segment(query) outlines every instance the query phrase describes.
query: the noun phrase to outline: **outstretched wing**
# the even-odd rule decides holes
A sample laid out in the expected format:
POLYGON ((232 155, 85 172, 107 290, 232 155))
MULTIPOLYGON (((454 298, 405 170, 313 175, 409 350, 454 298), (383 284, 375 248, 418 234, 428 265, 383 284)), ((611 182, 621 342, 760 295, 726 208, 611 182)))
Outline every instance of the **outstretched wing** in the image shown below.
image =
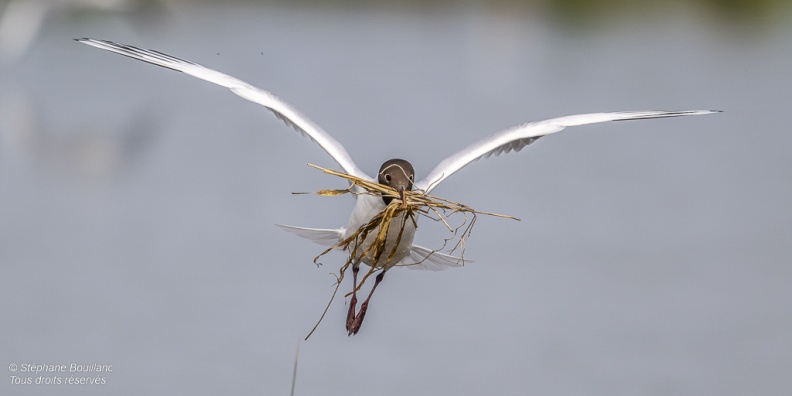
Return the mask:
POLYGON ((440 271, 454 267, 460 267, 468 263, 472 263, 474 260, 465 259, 461 257, 449 255, 420 246, 413 244, 410 248, 410 254, 394 266, 421 270, 440 271))
POLYGON ((324 246, 332 246, 342 241, 345 230, 344 228, 332 229, 322 229, 301 227, 278 224, 275 224, 280 228, 285 231, 310 240, 324 246))
POLYGON ((234 93, 248 100, 262 105, 271 111, 280 119, 321 146, 341 167, 347 174, 370 180, 374 180, 358 168, 346 150, 339 142, 318 126, 291 106, 267 91, 263 90, 236 78, 208 68, 198 64, 171 56, 154 50, 147 50, 103 40, 84 38, 77 41, 102 49, 117 53, 122 55, 187 74, 212 83, 228 88, 234 93))
POLYGON ((708 114, 720 112, 711 110, 689 110, 687 111, 644 111, 584 114, 568 116, 524 124, 500 132, 473 144, 440 162, 425 178, 415 184, 416 189, 422 190, 428 193, 441 182, 470 163, 480 159, 520 150, 543 136, 562 131, 566 127, 614 121, 674 117, 708 114))

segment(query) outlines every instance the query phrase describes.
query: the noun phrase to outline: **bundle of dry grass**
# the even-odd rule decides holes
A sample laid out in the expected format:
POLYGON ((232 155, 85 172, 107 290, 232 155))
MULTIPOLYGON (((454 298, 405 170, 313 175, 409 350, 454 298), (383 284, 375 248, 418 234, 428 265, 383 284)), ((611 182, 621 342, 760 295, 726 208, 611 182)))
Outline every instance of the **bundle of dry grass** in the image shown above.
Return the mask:
MULTIPOLYGON (((394 198, 386 208, 346 239, 329 248, 315 258, 314 262, 318 263, 318 258, 336 248, 351 252, 349 262, 354 258, 371 254, 377 264, 385 250, 385 238, 393 220, 397 218, 402 219, 399 237, 408 219, 415 224, 415 216, 419 214, 436 221, 441 221, 452 234, 445 242, 460 236, 450 252, 457 250, 464 244, 465 239, 469 236, 478 214, 520 220, 512 216, 474 210, 469 206, 442 198, 426 194, 420 191, 405 191, 405 200, 402 202, 397 191, 391 187, 372 181, 362 179, 345 173, 309 164, 307 165, 321 170, 326 173, 346 179, 351 183, 349 188, 338 190, 321 190, 315 194, 323 196, 336 196, 348 193, 392 196, 394 198), (359 242, 365 240, 368 235, 374 231, 378 232, 374 242, 366 251, 356 255, 359 242), (458 213, 464 214, 465 219, 459 227, 452 227, 446 219, 458 213), (472 215, 472 219, 468 222, 468 215, 472 215), (362 191, 355 190, 356 185, 362 191)), ((389 254, 384 262, 388 262, 395 252, 395 247, 389 254)))
POLYGON ((417 191, 405 191, 403 202, 398 192, 389 186, 356 177, 346 173, 307 164, 328 174, 343 178, 350 182, 350 187, 346 189, 322 190, 315 193, 321 196, 337 196, 349 193, 356 194, 384 195, 394 197, 383 211, 379 213, 344 240, 337 243, 315 257, 314 263, 320 265, 319 258, 337 248, 349 252, 349 257, 336 276, 335 289, 328 304, 316 325, 305 339, 311 335, 323 318, 333 300, 344 277, 344 272, 356 260, 362 257, 370 257, 374 263, 358 285, 357 290, 365 283, 369 276, 383 269, 383 263, 389 263, 395 253, 406 224, 409 220, 417 227, 416 216, 421 215, 435 221, 442 222, 451 234, 437 251, 444 249, 450 241, 456 240, 448 253, 460 250, 460 258, 464 261, 464 243, 471 233, 478 214, 517 220, 520 220, 512 216, 474 210, 466 205, 417 191), (386 250, 385 241, 391 226, 400 226, 397 241, 382 261, 386 250), (462 214, 463 220, 459 226, 452 227, 447 219, 457 214, 462 214), (361 245, 371 235, 376 235, 373 242, 361 252, 361 245), (399 219, 398 224, 392 224, 395 219, 399 219))

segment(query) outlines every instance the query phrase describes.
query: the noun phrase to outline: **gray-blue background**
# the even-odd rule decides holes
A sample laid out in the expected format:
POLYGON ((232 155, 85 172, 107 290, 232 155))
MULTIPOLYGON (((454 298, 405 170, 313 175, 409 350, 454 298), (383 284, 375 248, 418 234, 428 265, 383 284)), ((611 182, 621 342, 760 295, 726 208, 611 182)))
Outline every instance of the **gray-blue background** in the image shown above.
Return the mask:
MULTIPOLYGON (((444 3, 430 8, 356 5, 300 6, 169 2, 155 8, 110 10, 56 8, 45 16, 40 33, 24 54, 4 60, 0 77, 0 395, 288 394, 296 345, 318 319, 343 256, 333 253, 318 270, 311 261, 323 248, 276 229, 275 223, 328 228, 345 225, 352 199, 290 195, 344 184, 304 165, 336 166, 318 147, 286 127, 265 110, 209 83, 78 44, 70 38, 94 37, 156 49, 215 68, 270 90, 294 105, 341 141, 363 169, 374 172, 385 158, 402 157, 412 161, 420 178, 445 156, 486 135, 523 122, 577 113, 626 110, 715 108, 726 111, 720 115, 582 126, 541 140, 518 154, 477 162, 447 180, 434 192, 480 209, 515 215, 523 222, 479 217, 465 255, 477 262, 445 272, 391 271, 375 296, 360 335, 347 337, 343 323, 346 307, 339 297, 315 335, 301 345, 296 395, 409 394, 787 395, 792 389, 792 136, 789 125, 792 83, 792 33, 789 7, 723 9, 712 3, 669 2, 647 7, 468 2, 463 6, 444 3), (71 362, 113 364, 104 386, 11 385, 9 364, 67 364, 71 362)), ((424 220, 416 242, 437 248, 444 230, 424 220)))

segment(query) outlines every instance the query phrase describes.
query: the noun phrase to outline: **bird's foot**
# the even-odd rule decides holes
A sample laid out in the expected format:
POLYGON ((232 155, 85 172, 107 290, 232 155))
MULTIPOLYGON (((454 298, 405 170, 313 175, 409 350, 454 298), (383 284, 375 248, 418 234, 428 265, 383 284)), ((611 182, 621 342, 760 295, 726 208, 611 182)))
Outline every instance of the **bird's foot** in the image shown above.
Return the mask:
POLYGON ((353 292, 353 295, 351 299, 346 321, 346 328, 350 336, 351 335, 357 333, 357 329, 359 329, 359 323, 353 333, 354 324, 357 316, 355 311, 357 300, 356 296, 353 292))
MULTIPOLYGON (((350 322, 350 316, 348 316, 347 323, 347 328, 349 336, 357 334, 361 326, 367 310, 368 304, 368 298, 361 306, 360 311, 352 317, 350 322)), ((350 310, 350 314, 354 311, 350 310)))

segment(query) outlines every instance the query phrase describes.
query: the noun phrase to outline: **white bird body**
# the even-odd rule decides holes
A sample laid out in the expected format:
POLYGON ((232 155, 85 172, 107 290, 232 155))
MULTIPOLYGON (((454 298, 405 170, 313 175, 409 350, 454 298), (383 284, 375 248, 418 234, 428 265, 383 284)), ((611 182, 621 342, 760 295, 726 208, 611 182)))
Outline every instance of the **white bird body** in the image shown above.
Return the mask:
MULTIPOLYGON (((409 256, 416 230, 415 219, 404 218, 406 211, 393 218, 387 232, 382 255, 377 263, 373 261, 371 246, 376 237, 376 233, 369 233, 363 242, 356 247, 358 256, 353 259, 374 267, 380 268, 391 268, 409 256), (370 252, 365 256, 361 255, 368 250, 370 252), (398 240, 398 246, 394 246, 398 240)), ((341 237, 343 241, 361 227, 369 223, 372 218, 384 210, 386 206, 381 197, 364 194, 357 195, 357 200, 349 219, 348 225, 341 237)))
MULTIPOLYGON (((344 147, 329 134, 295 109, 272 94, 236 78, 191 62, 158 52, 101 40, 79 39, 82 43, 184 73, 227 88, 241 97, 264 106, 271 111, 280 119, 321 146, 341 167, 348 174, 371 181, 376 180, 358 168, 344 147)), ((409 187, 428 193, 448 177, 476 160, 520 150, 543 136, 562 131, 567 127, 613 121, 660 118, 710 114, 718 112, 711 110, 687 110, 683 111, 642 111, 582 114, 556 118, 520 125, 497 133, 472 144, 442 161, 422 180, 412 183, 413 174, 409 174, 409 187)), ((463 264, 462 259, 441 253, 413 244, 416 228, 412 220, 408 219, 405 223, 400 242, 390 260, 386 260, 399 235, 400 227, 389 227, 385 249, 379 263, 374 263, 370 255, 353 257, 353 269, 357 275, 357 265, 361 262, 384 270, 377 278, 376 287, 385 271, 395 266, 406 266, 410 268, 439 270, 463 264)), ((364 194, 355 194, 357 200, 346 228, 330 229, 319 229, 278 225, 283 229, 324 245, 333 246, 351 235, 386 208, 383 198, 364 194)), ((357 333, 368 303, 368 299, 363 303, 360 314, 353 314, 356 298, 353 292, 347 324, 350 334, 357 333)), ((375 237, 372 233, 356 249, 358 255, 367 250, 375 237)), ((395 217, 391 224, 400 225, 403 219, 395 217)))

